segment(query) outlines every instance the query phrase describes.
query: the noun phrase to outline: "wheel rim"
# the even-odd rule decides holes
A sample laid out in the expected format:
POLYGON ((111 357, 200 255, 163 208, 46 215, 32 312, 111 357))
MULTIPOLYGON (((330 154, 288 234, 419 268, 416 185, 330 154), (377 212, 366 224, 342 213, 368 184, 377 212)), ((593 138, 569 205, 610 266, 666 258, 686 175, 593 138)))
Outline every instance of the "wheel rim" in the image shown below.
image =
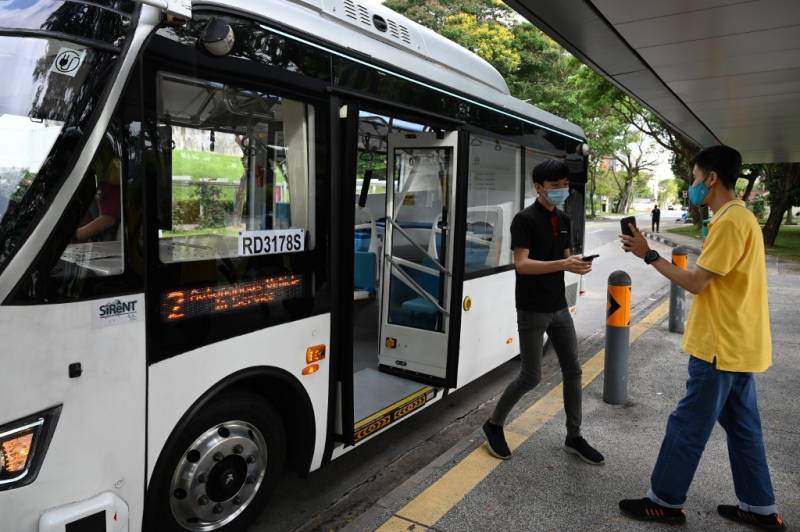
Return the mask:
POLYGON ((200 532, 213 531, 233 521, 246 509, 256 496, 266 473, 268 454, 267 445, 260 431, 249 423, 237 420, 223 423, 209 429, 197 438, 182 455, 174 471, 170 486, 170 506, 175 520, 188 530, 200 532))

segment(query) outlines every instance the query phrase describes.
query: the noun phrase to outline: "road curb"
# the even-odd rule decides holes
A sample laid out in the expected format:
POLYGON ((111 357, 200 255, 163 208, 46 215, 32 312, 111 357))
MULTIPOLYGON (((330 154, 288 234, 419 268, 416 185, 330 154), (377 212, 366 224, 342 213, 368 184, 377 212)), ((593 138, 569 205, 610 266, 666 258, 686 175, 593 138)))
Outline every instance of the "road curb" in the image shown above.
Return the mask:
POLYGON ((664 244, 673 248, 677 247, 682 246, 687 249, 691 253, 697 255, 701 255, 701 249, 697 247, 678 242, 670 238, 662 236, 663 235, 655 233, 645 230, 641 231, 644 236, 650 239, 664 244))

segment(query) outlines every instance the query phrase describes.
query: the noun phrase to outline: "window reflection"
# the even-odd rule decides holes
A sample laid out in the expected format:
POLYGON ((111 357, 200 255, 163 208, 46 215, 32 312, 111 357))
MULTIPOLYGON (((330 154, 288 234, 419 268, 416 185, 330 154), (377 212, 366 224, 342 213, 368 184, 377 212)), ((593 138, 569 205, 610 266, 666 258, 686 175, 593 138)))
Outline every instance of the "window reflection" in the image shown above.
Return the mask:
POLYGON ((51 278, 57 278, 62 290, 81 282, 86 278, 98 276, 102 277, 122 274, 124 269, 122 227, 122 163, 119 153, 119 147, 115 146, 110 135, 106 135, 98 149, 86 178, 94 192, 88 207, 74 229, 72 239, 64 251, 59 262, 51 273, 51 278))
POLYGON ((20 204, 33 183, 67 120, 70 111, 90 71, 94 53, 91 49, 61 40, 8 37, 0 37, 0 71, 12 74, 0 86, 0 221, 4 220, 7 212, 11 211, 13 206, 20 204))
POLYGON ((130 17, 119 12, 131 13, 133 7, 132 2, 125 0, 94 0, 90 3, 56 0, 6 0, 0 3, 0 27, 58 32, 99 41, 121 47, 123 39, 131 24, 130 17))
POLYGON ((168 159, 163 178, 169 182, 160 188, 166 197, 160 198, 160 259, 166 263, 237 257, 239 232, 295 228, 308 230, 310 226, 308 141, 311 107, 303 103, 261 92, 235 88, 221 84, 162 73, 160 83, 160 141, 168 159))
POLYGON ((520 147, 497 139, 472 135, 470 143, 470 161, 468 191, 467 228, 465 247, 465 272, 470 273, 511 264, 512 260, 510 245, 510 226, 513 216, 519 209, 520 185, 520 147))

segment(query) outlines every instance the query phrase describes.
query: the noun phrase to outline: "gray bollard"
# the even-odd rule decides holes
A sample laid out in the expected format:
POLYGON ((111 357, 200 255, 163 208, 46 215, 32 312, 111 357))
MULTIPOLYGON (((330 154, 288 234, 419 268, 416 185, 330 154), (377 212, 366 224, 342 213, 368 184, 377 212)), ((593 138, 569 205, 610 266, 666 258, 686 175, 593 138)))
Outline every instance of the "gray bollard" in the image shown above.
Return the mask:
POLYGON ((607 404, 624 404, 627 400, 628 362, 629 354, 629 333, 631 310, 631 278, 625 271, 615 271, 609 276, 608 285, 606 338, 603 399, 607 404))
MULTIPOLYGON (((670 289, 669 322, 669 331, 676 333, 683 333, 685 324, 685 290, 677 284, 673 282, 670 289)), ((673 249, 672 254, 672 264, 684 270, 688 269, 688 249, 681 246, 673 249)))

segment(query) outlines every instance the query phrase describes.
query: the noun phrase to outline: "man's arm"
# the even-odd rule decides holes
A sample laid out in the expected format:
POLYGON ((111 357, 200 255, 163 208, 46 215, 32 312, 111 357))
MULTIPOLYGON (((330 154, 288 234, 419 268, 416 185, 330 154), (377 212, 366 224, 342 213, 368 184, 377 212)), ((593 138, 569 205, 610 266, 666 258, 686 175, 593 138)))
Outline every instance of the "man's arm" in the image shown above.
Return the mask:
POLYGON ((700 294, 717 275, 713 273, 698 267, 688 270, 684 270, 674 265, 669 261, 662 257, 650 264, 659 272, 673 282, 695 295, 700 294))
POLYGON ((117 218, 109 215, 101 215, 90 222, 76 230, 75 239, 79 242, 84 242, 97 235, 113 227, 117 223, 117 218))
POLYGON ((524 275, 539 275, 563 271, 568 271, 578 274, 585 274, 591 272, 591 263, 585 262, 578 257, 571 256, 570 250, 566 249, 564 253, 565 259, 550 261, 540 261, 529 258, 529 249, 525 248, 514 248, 514 263, 517 272, 524 275))
MULTIPOLYGON (((651 263, 658 272, 688 291, 696 295, 702 292, 717 275, 702 268, 698 267, 688 270, 684 270, 674 265, 669 261, 663 257, 651 263)), ((632 252, 636 256, 643 259, 650 249, 647 241, 641 233, 633 224, 628 224, 634 236, 621 235, 624 250, 632 252)))

